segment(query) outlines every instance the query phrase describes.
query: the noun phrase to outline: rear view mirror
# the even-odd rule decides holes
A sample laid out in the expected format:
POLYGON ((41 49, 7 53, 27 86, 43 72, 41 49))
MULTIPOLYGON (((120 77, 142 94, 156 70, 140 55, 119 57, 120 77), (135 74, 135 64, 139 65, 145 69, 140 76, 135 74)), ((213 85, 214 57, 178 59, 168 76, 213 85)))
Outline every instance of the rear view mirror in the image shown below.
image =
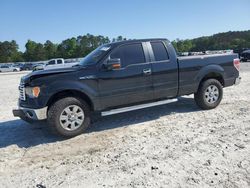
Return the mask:
POLYGON ((120 69, 121 67, 121 60, 118 58, 114 59, 108 59, 106 64, 105 65, 106 69, 109 70, 120 69))

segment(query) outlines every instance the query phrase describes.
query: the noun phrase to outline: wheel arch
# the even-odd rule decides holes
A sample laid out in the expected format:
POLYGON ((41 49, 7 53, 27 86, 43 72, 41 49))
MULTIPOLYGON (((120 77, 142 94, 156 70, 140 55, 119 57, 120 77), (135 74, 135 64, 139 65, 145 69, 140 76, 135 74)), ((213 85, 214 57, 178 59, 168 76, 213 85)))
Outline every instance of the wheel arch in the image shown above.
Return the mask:
POLYGON ((47 102, 47 105, 49 109, 50 107, 50 106, 56 102, 56 101, 65 97, 73 97, 77 98, 81 100, 84 100, 89 106, 92 111, 94 108, 94 104, 90 97, 86 94, 78 90, 70 89, 66 89, 68 90, 63 90, 56 93, 51 96, 47 102))
POLYGON ((210 79, 215 79, 219 81, 222 85, 224 88, 225 82, 224 75, 224 71, 223 67, 222 67, 219 65, 210 65, 208 66, 207 66, 200 70, 199 74, 197 75, 196 80, 198 81, 198 85, 196 89, 196 91, 197 91, 201 84, 202 83, 207 80, 210 79))
POLYGON ((217 72, 211 72, 205 75, 204 76, 204 77, 200 80, 199 87, 201 83, 209 79, 215 79, 219 81, 222 85, 224 88, 225 81, 222 74, 221 74, 217 72))

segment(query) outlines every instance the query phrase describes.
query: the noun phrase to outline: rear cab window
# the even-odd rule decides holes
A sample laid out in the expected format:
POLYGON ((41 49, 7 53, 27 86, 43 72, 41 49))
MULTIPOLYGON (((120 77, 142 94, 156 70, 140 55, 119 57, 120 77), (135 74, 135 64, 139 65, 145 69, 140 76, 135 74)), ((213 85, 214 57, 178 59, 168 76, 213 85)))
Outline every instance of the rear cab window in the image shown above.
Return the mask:
POLYGON ((143 48, 141 43, 135 43, 133 44, 126 44, 121 46, 116 49, 110 54, 110 58, 112 59, 119 58, 121 61, 121 67, 124 68, 130 65, 137 64, 145 63, 145 57, 143 48))
POLYGON ((63 62, 60 58, 58 61, 57 59, 57 64, 63 64, 63 62))
POLYGON ((155 61, 162 61, 169 60, 169 56, 166 48, 164 44, 162 43, 164 42, 157 41, 153 42, 155 41, 149 43, 151 44, 155 59, 155 61))

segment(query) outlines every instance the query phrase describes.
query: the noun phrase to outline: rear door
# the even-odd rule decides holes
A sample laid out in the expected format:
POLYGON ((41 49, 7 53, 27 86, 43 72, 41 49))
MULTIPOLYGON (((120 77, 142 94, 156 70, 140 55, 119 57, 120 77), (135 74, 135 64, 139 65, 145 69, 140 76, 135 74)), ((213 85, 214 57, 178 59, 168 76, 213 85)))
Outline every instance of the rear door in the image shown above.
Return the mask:
POLYGON ((59 68, 63 68, 64 66, 63 61, 61 59, 57 59, 56 62, 56 63, 53 67, 54 69, 59 68))
POLYGON ((178 88, 178 68, 176 60, 170 58, 170 57, 167 50, 167 44, 164 43, 166 42, 160 41, 153 41, 147 43, 150 53, 151 51, 150 55, 152 63, 152 75, 154 91, 154 98, 157 99, 172 98, 177 96, 178 88))
POLYGON ((124 44, 118 47, 111 52, 109 58, 119 58, 121 61, 121 68, 116 70, 109 71, 104 69, 100 71, 98 76, 99 84, 100 102, 103 108, 113 107, 118 106, 125 106, 133 103, 137 103, 153 99, 153 93, 151 71, 151 65, 146 45, 145 43, 134 43, 132 44, 124 44))

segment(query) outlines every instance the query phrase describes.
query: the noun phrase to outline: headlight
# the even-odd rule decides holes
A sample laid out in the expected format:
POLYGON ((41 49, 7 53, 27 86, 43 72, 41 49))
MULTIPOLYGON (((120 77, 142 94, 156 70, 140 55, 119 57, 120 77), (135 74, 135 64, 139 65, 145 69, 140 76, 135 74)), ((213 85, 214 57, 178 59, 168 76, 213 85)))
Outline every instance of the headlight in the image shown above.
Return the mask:
POLYGON ((37 98, 39 96, 40 92, 40 87, 27 87, 26 90, 26 94, 30 97, 37 98))

